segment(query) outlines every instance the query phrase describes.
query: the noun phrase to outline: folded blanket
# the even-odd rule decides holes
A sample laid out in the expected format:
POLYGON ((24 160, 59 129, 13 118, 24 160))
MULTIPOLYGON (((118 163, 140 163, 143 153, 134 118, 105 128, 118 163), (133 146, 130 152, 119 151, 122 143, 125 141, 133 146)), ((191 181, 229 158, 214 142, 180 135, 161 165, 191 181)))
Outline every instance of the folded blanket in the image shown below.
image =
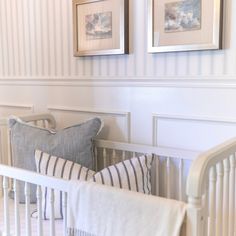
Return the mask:
POLYGON ((70 181, 70 188, 68 196, 68 236, 176 236, 180 234, 180 230, 183 222, 186 210, 186 204, 176 201, 129 191, 106 186, 90 182, 70 181))

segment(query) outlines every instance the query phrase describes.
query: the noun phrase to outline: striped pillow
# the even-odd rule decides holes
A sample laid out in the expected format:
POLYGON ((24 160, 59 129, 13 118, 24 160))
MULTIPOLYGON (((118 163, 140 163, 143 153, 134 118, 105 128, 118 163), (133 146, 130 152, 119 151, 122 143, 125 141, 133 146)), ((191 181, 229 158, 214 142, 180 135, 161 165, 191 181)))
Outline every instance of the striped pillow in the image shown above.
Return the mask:
POLYGON ((148 155, 142 155, 144 156, 137 157, 117 163, 117 164, 110 166, 98 172, 94 175, 92 180, 90 180, 98 183, 116 187, 121 188, 127 189, 133 191, 141 192, 147 194, 151 194, 151 168, 153 160, 153 157, 148 155))
MULTIPOLYGON (((52 176, 65 179, 67 180, 71 179, 78 180, 87 180, 91 179, 95 172, 81 165, 71 161, 54 156, 48 154, 38 150, 35 150, 35 160, 36 164, 37 172, 45 175, 52 176)), ((50 194, 47 188, 42 188, 42 194, 43 198, 42 202, 43 214, 43 219, 49 219, 50 215, 50 204, 49 206, 50 198, 49 200, 50 194)), ((62 192, 54 190, 55 198, 55 219, 59 219, 63 218, 62 197, 62 192)))

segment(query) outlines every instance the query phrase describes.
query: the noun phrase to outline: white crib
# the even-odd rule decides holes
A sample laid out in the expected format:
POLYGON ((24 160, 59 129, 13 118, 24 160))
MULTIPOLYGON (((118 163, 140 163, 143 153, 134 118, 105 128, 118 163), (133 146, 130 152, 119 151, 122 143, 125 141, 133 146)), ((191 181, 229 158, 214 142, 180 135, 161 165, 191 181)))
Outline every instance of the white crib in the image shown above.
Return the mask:
MULTIPOLYGON (((194 151, 165 148, 101 140, 95 140, 96 165, 97 169, 114 163, 120 160, 124 160, 144 153, 152 153, 155 157, 155 163, 152 176, 153 194, 159 195, 163 197, 176 199, 180 201, 185 201, 188 207, 182 235, 191 236, 231 236, 236 234, 236 221, 235 177, 235 165, 236 139, 226 142, 204 153, 200 154, 194 151), (191 162, 193 162, 188 172, 187 168, 191 162)), ((45 234, 43 227, 42 213, 39 206, 37 222, 37 229, 33 229, 39 236, 44 235, 66 235, 66 223, 67 219, 66 214, 67 204, 68 182, 64 180, 46 176, 2 164, 0 167, 0 175, 3 179, 3 184, 4 226, 1 230, 5 236, 16 235, 32 235, 32 221, 30 213, 29 190, 29 183, 37 184, 37 205, 41 206, 42 200, 41 186, 50 188, 50 200, 51 218, 49 222, 48 230, 45 234), (64 196, 64 218, 62 223, 64 228, 63 233, 58 231, 57 222, 54 218, 54 190, 59 190, 63 192, 64 196), (22 219, 20 216, 20 207, 18 201, 18 181, 25 181, 25 196, 26 202, 24 206, 25 210, 25 230, 23 234, 21 228, 22 219), (10 221, 9 201, 8 192, 13 188, 14 190, 14 222, 10 221)), ((27 122, 32 122, 38 125, 56 127, 56 122, 52 115, 46 114, 21 117, 27 122)), ((11 158, 8 156, 6 163, 11 164, 11 158)))

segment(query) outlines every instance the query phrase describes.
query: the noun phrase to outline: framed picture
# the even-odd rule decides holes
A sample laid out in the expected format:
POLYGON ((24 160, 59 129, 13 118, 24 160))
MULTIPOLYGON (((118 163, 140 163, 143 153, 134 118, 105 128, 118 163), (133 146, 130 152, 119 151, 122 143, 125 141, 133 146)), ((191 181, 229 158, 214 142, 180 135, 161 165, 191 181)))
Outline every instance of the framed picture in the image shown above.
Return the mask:
POLYGON ((74 56, 108 55, 113 54, 124 54, 128 53, 129 46, 128 43, 128 17, 129 5, 128 0, 73 0, 73 8, 74 40, 74 56))
POLYGON ((148 0, 148 51, 152 53, 157 52, 184 51, 198 50, 221 49, 222 47, 222 0, 148 0))

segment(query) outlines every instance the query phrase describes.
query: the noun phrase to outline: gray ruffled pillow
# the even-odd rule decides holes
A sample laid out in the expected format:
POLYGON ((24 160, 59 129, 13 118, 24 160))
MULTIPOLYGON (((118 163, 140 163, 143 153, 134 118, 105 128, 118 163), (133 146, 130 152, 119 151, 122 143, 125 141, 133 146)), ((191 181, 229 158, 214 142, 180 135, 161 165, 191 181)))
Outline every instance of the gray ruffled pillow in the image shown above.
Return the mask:
MULTIPOLYGON (((94 165, 93 140, 101 130, 102 126, 102 121, 98 118, 94 118, 82 123, 57 131, 53 131, 46 129, 40 128, 24 122, 18 118, 13 117, 9 119, 10 137, 12 152, 12 158, 13 166, 33 171, 36 171, 34 156, 35 150, 38 149, 48 153, 51 155, 64 157, 66 159, 80 164, 90 169, 94 169, 94 165)), ((31 202, 36 202, 36 186, 31 185, 31 202)), ((20 189, 20 202, 24 202, 24 186, 21 182, 20 189)))

